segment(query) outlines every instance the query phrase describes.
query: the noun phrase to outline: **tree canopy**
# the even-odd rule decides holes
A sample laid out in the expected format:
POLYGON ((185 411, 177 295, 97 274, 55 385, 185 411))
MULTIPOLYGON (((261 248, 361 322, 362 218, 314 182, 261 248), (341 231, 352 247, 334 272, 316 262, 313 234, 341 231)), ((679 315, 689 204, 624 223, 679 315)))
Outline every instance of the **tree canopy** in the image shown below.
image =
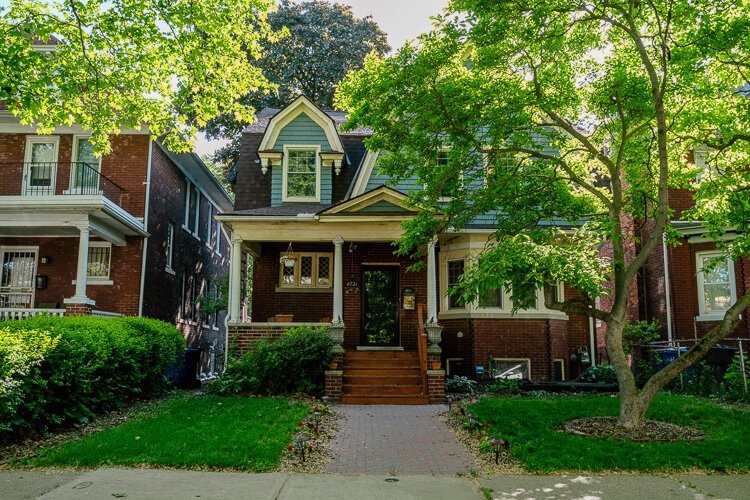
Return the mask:
POLYGON ((163 1, 131 0, 11 0, 6 8, 0 7, 0 101, 25 124, 33 125, 47 133, 57 126, 78 123, 91 132, 93 142, 100 153, 110 152, 109 135, 119 133, 123 127, 134 129, 147 127, 153 136, 163 136, 168 146, 181 151, 189 149, 196 131, 218 115, 230 114, 245 121, 252 120, 254 110, 238 100, 250 92, 262 94, 273 89, 257 64, 262 54, 262 42, 276 38, 265 19, 274 5, 273 0, 185 0, 163 1))
MULTIPOLYGON (((331 109, 336 86, 350 70, 362 69, 366 55, 372 52, 382 56, 390 51, 386 35, 370 16, 360 19, 354 16, 350 7, 338 3, 332 4, 318 0, 294 3, 289 0, 281 0, 277 10, 269 15, 267 21, 273 30, 279 32, 284 31, 287 35, 275 40, 266 40, 261 43, 263 57, 256 63, 268 80, 277 86, 275 91, 267 94, 250 91, 239 100, 246 105, 258 110, 268 107, 283 107, 301 93, 323 109, 331 109)), ((247 121, 231 113, 227 113, 209 123, 206 131, 209 138, 232 138, 232 143, 216 152, 215 160, 224 165, 232 185, 235 179, 234 167, 239 154, 240 133, 247 121)))
POLYGON ((485 288, 509 287, 515 306, 528 305, 529 291, 544 286, 547 308, 594 317, 607 322, 606 342, 609 359, 616 368, 621 391, 621 425, 639 426, 655 393, 736 326, 741 312, 750 304, 750 295, 739 297, 722 322, 688 352, 653 377, 642 389, 636 388, 622 345, 630 289, 640 269, 666 233, 671 244, 677 242, 668 220, 675 215, 668 196, 669 189, 691 190, 696 207, 682 216, 706 224, 718 245, 734 258, 748 254, 750 203, 750 20, 747 2, 724 0, 585 1, 547 0, 521 1, 453 0, 447 12, 435 20, 435 28, 387 59, 369 56, 363 70, 350 74, 340 87, 337 103, 352 112, 347 127, 367 126, 374 130, 367 147, 381 152, 380 170, 396 178, 417 177, 427 188, 410 196, 425 210, 407 226, 399 250, 417 254, 441 229, 464 227, 479 214, 496 213, 492 244, 466 269, 457 292, 472 301, 485 288), (549 284, 561 279, 579 290, 581 295, 558 303, 549 284), (704 152, 709 168, 702 173, 691 159, 694 151, 704 152), (728 226, 740 230, 740 237, 729 242, 718 239, 728 226), (611 307, 597 307, 594 298, 605 295, 611 307), (439 150, 448 147, 446 162, 438 162, 439 150))

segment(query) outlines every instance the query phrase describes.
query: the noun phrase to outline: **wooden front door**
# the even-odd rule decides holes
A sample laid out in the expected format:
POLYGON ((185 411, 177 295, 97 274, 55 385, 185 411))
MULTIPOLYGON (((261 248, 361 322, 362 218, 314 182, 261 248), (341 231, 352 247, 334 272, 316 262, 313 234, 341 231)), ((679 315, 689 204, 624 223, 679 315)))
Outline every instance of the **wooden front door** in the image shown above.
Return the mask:
POLYGON ((363 270, 362 289, 362 337, 361 341, 363 346, 399 346, 400 335, 399 312, 399 267, 387 266, 364 266, 363 270))

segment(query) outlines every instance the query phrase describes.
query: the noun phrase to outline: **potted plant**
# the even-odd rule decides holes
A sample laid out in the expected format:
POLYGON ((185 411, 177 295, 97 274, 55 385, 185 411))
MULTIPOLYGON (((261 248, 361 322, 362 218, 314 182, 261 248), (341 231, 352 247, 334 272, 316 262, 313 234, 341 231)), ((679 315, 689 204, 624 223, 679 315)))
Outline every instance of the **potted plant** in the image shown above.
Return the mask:
POLYGON ((288 268, 294 267, 296 263, 297 258, 294 252, 292 247, 292 243, 290 242, 287 249, 286 253, 280 257, 280 263, 288 268))

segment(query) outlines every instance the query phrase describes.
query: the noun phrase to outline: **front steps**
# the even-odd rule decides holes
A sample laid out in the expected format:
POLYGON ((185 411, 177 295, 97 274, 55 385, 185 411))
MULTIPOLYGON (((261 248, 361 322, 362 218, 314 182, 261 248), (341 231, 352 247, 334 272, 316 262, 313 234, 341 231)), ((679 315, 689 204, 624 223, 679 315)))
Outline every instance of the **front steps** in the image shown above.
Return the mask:
POLYGON ((429 400, 422 382, 420 373, 418 353, 409 351, 358 351, 344 353, 343 380, 341 402, 345 404, 428 404, 429 400))

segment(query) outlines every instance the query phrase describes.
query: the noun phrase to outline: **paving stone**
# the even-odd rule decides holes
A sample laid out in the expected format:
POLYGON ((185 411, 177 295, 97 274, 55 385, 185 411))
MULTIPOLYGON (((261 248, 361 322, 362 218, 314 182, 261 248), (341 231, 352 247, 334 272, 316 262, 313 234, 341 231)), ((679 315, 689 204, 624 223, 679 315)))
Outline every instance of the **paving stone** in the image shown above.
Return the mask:
POLYGON ((343 416, 338 433, 332 442, 332 459, 327 468, 328 472, 356 474, 447 474, 466 473, 474 468, 473 460, 447 427, 437 418, 437 414, 445 409, 445 405, 341 405, 336 408, 343 416))

